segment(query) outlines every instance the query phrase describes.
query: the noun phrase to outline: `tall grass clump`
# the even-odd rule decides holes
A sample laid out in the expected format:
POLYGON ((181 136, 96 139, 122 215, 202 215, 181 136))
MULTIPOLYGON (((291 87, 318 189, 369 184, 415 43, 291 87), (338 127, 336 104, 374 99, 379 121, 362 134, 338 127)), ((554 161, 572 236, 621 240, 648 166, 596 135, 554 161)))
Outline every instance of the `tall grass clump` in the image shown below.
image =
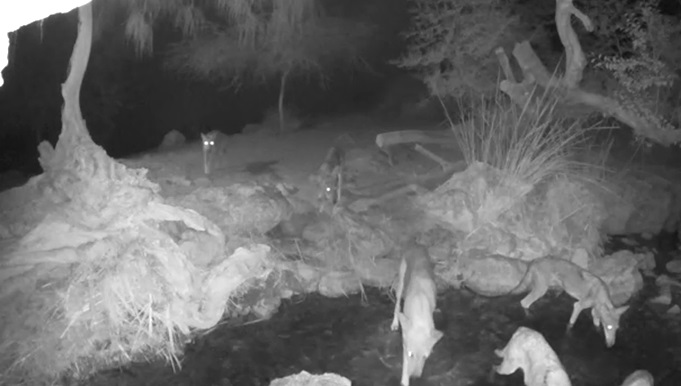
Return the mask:
POLYGON ((594 125, 586 125, 585 120, 569 118, 560 114, 557 108, 558 99, 548 91, 535 98, 531 98, 522 106, 512 103, 504 94, 498 93, 490 100, 482 99, 474 104, 456 125, 447 112, 447 118, 467 163, 481 162, 496 168, 507 178, 517 179, 534 186, 558 176, 575 176, 584 177, 590 173, 585 169, 599 168, 599 165, 588 165, 579 161, 579 153, 586 149, 590 138, 589 133, 598 127, 594 125))

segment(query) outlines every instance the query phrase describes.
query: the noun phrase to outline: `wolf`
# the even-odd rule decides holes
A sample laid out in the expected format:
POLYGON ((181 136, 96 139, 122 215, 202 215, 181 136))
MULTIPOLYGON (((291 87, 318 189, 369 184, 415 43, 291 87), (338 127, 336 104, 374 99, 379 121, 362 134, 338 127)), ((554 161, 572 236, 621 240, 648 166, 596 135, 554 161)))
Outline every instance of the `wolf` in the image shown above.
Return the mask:
POLYGON ((201 133, 203 160, 204 172, 206 175, 210 175, 217 158, 223 150, 226 143, 226 135, 216 129, 207 133, 201 133))
POLYGON ((621 386, 654 386, 654 379, 652 375, 648 371, 644 370, 636 370, 625 379, 621 386))
POLYGON ((569 261, 556 257, 542 257, 529 262, 525 273, 518 285, 509 294, 520 294, 530 291, 521 301, 521 305, 527 313, 531 305, 547 293, 549 289, 558 289, 563 290, 576 300, 567 328, 571 329, 582 311, 591 308, 591 314, 595 328, 602 327, 607 347, 612 347, 615 343, 620 317, 630 306, 625 306, 617 308, 613 305, 607 288, 603 280, 586 270, 569 261))
POLYGON ((401 326, 403 351, 403 360, 401 380, 401 386, 409 386, 410 377, 420 377, 422 373, 425 362, 430 355, 435 344, 443 337, 443 333, 435 328, 433 318, 433 313, 436 307, 436 288, 432 265, 426 248, 413 242, 402 254, 399 271, 398 284, 394 314, 391 328, 394 332, 401 326), (401 312, 399 307, 404 293, 404 304, 401 312))
POLYGON ((328 150, 323 162, 320 166, 317 172, 310 175, 308 180, 314 185, 317 190, 316 203, 319 212, 323 212, 336 206, 341 201, 344 182, 345 150, 338 146, 333 146, 328 150))
POLYGON ((497 356, 503 359, 502 364, 493 367, 498 374, 507 375, 512 374, 520 368, 523 372, 525 386, 572 386, 569 378, 562 364, 554 351, 546 341, 541 333, 526 327, 519 327, 503 349, 494 351, 497 356))

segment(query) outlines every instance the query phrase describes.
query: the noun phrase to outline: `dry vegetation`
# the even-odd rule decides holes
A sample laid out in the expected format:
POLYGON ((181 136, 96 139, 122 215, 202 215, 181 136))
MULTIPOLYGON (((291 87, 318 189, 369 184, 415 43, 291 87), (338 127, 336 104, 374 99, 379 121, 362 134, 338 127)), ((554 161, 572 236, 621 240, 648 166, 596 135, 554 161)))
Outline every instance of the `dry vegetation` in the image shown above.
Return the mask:
POLYGON ((551 94, 545 93, 534 100, 530 98, 522 107, 512 103, 504 95, 497 93, 491 101, 481 100, 472 106, 470 114, 462 118, 462 124, 454 124, 451 117, 447 116, 467 163, 482 162, 498 169, 509 177, 515 178, 534 186, 544 182, 549 178, 568 175, 583 175, 585 165, 577 161, 579 153, 585 149, 590 133, 598 129, 598 126, 585 126, 585 120, 567 118, 559 114, 557 108, 557 101, 551 94))
POLYGON ((432 218, 462 237, 461 250, 479 249, 515 258, 528 260, 551 254, 572 256, 579 248, 594 258, 600 254, 601 240, 599 229, 606 215, 603 210, 603 204, 594 193, 609 189, 606 179, 607 171, 601 158, 585 162, 584 152, 588 151, 594 134, 600 127, 596 125, 587 125, 583 120, 566 117, 560 112, 553 94, 543 94, 530 99, 523 107, 515 104, 499 92, 492 100, 481 100, 456 124, 449 118, 450 124, 469 168, 464 172, 456 174, 447 182, 421 199, 421 203, 432 218))
POLYGON ((415 0, 410 2, 411 23, 409 30, 403 33, 408 45, 404 55, 392 62, 397 66, 414 72, 429 88, 432 94, 446 96, 475 96, 493 93, 496 86, 495 82, 498 71, 498 65, 493 54, 494 49, 509 39, 511 29, 517 21, 504 2, 497 0, 415 0))

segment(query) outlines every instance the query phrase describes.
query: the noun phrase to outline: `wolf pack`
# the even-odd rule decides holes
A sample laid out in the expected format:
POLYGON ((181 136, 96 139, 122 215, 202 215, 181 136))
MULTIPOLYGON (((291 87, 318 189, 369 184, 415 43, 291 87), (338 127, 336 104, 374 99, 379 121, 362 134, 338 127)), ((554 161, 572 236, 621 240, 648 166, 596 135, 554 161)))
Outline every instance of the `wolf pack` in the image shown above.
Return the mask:
MULTIPOLYGON (((393 319, 390 327, 392 331, 401 330, 403 354, 401 378, 401 386, 409 386, 411 378, 420 378, 426 362, 435 346, 443 337, 445 333, 436 329, 433 317, 436 307, 437 291, 431 259, 426 247, 412 240, 402 249, 393 319)), ((528 315, 530 307, 550 290, 563 291, 575 299, 572 312, 567 324, 568 331, 572 328, 582 311, 589 310, 595 327, 601 329, 608 349, 615 345, 620 317, 627 311, 628 306, 614 307, 607 287, 602 279, 568 260, 556 257, 548 256, 529 261, 520 282, 507 295, 527 294, 519 303, 528 315)), ((572 386, 569 378, 555 353, 540 333, 526 327, 519 327, 503 349, 495 350, 495 354, 503 359, 502 364, 493 367, 497 374, 509 375, 522 368, 525 386, 572 386)), ((320 202, 334 206, 341 200, 344 154, 340 148, 334 147, 329 150, 316 178, 322 188, 317 198, 320 202)), ((202 134, 204 174, 210 174, 220 144, 218 131, 202 134)), ((647 370, 637 370, 626 378, 622 386, 653 386, 653 378, 647 370)))
MULTIPOLYGON (((412 241, 402 250, 396 292, 396 299, 391 330, 401 330, 403 354, 401 378, 401 386, 408 386, 411 378, 422 377, 423 368, 435 345, 444 336, 443 332, 436 329, 433 317, 436 307, 437 292, 432 262, 426 247, 412 241)), ((607 287, 602 279, 568 260, 556 257, 542 257, 529 262, 520 282, 509 294, 528 294, 519 302, 527 314, 530 307, 550 290, 562 290, 576 300, 567 326, 568 330, 572 328, 581 312, 590 309, 594 327, 602 329, 607 348, 614 346, 620 318, 629 306, 614 307, 607 287)), ((503 349, 495 350, 495 354, 503 360, 501 364, 493 367, 496 373, 506 375, 522 369, 526 386, 571 386, 570 380, 558 357, 540 333, 526 327, 519 327, 503 349)), ((653 378, 647 370, 637 370, 624 380, 623 386, 653 386, 653 378)))

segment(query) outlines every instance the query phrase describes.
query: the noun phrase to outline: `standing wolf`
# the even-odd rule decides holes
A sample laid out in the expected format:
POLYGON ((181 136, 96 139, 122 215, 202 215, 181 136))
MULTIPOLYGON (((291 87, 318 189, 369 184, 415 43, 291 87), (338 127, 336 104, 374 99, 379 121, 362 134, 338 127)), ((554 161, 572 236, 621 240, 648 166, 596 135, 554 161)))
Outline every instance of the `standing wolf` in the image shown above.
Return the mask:
POLYGON ((555 257, 545 257, 536 259, 528 263, 526 273, 511 294, 518 294, 530 291, 520 302, 523 309, 528 310, 533 303, 546 294, 548 290, 554 288, 563 290, 576 300, 573 306, 573 310, 568 325, 568 329, 573 326, 582 310, 590 309, 595 328, 602 327, 607 347, 612 347, 615 343, 620 316, 630 307, 626 306, 617 308, 612 303, 606 284, 599 277, 569 261, 555 257))
POLYGON ((434 346, 442 337, 443 333, 435 328, 433 318, 433 313, 436 307, 436 288, 432 266, 428 253, 425 247, 415 244, 411 244, 403 253, 400 266, 394 313, 391 329, 395 332, 400 325, 402 333, 403 359, 401 386, 408 386, 410 377, 420 377, 422 373, 425 362, 430 355, 434 346), (404 305, 400 312, 400 305, 404 291, 404 305))

